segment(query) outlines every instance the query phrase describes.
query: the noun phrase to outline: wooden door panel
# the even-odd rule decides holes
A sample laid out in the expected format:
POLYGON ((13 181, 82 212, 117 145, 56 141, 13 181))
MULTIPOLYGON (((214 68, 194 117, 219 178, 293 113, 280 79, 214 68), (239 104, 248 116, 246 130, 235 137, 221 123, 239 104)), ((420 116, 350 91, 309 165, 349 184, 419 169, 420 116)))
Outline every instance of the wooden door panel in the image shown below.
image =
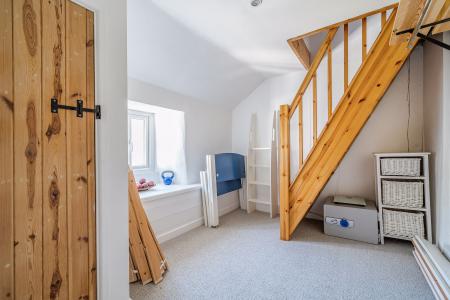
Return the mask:
MULTIPOLYGON (((86 144, 87 148, 87 161, 88 183, 88 211, 89 245, 89 299, 96 299, 96 285, 97 281, 96 262, 96 205, 95 170, 95 120, 93 116, 89 116, 87 119, 87 140, 86 144)), ((86 106, 90 108, 95 108, 95 70, 94 23, 94 15, 92 11, 87 11, 87 26, 86 39, 87 55, 86 68, 87 72, 86 91, 86 106)))
POLYGON ((0 266, 4 266, 0 270, 0 299, 12 299, 14 296, 14 268, 14 258, 13 243, 14 239, 13 222, 13 158, 13 111, 14 107, 13 86, 13 29, 12 24, 13 20, 12 11, 13 5, 11 0, 1 0, 0 3, 0 102, 0 166, 0 266))
POLYGON ((41 60, 41 17, 40 0, 25 0, 19 1, 13 0, 14 54, 14 179, 14 203, 15 267, 15 299, 42 299, 42 164, 41 125, 41 71, 42 67, 41 60))
POLYGON ((96 227, 95 174, 95 114, 85 112, 82 118, 76 117, 76 112, 58 109, 58 113, 51 113, 51 99, 56 98, 59 104, 76 106, 78 98, 83 100, 83 107, 95 107, 94 14, 82 7, 67 0, 0 0, 0 260, 0 299, 96 299, 96 227))
POLYGON ((55 97, 61 104, 65 104, 66 95, 65 88, 65 1, 57 0, 42 1, 42 60, 43 67, 42 72, 42 112, 43 136, 42 140, 43 154, 43 261, 44 268, 43 273, 43 299, 68 299, 67 267, 67 216, 66 179, 66 111, 61 110, 56 114, 50 112, 50 99, 55 97))
MULTIPOLYGON (((73 113, 67 113, 67 195, 68 201, 69 275, 69 299, 83 299, 89 295, 89 287, 88 283, 89 273, 89 243, 87 197, 88 193, 87 158, 86 136, 87 130, 87 118, 94 118, 91 114, 85 114, 83 118, 79 118, 73 113)), ((86 47, 86 27, 87 17, 85 8, 71 2, 67 2, 66 15, 66 46, 67 52, 66 56, 67 68, 66 86, 67 94, 67 105, 77 106, 77 100, 82 99, 86 105, 86 84, 87 80, 86 71, 87 54, 86 47)))

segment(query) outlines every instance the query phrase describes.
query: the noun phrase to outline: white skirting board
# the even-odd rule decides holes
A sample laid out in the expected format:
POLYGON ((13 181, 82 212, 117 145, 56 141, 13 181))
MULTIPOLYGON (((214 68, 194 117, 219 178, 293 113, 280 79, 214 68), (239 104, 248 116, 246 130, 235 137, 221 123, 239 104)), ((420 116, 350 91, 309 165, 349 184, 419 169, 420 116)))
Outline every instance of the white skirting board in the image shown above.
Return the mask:
MULTIPOLYGON (((141 198, 142 202, 158 240, 161 243, 168 241, 204 224, 201 188, 187 190, 183 192, 181 192, 164 195, 150 199, 146 198, 141 198)), ((219 216, 226 214, 239 208, 239 199, 237 191, 218 197, 218 206, 219 216)))
POLYGON ((413 242, 414 248, 413 253, 436 299, 450 299, 450 262, 437 247, 426 240, 418 237, 414 237, 413 242))

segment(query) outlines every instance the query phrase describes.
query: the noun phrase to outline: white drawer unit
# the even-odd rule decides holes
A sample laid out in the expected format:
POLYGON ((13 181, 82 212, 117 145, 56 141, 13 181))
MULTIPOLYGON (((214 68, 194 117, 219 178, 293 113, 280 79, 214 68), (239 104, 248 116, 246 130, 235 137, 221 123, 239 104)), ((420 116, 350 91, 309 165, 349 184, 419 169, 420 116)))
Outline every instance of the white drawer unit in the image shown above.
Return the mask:
POLYGON ((415 235, 421 237, 425 236, 427 240, 431 242, 432 238, 431 216, 430 205, 429 158, 430 153, 380 153, 375 155, 378 215, 380 230, 380 237, 381 243, 384 243, 384 237, 408 240, 412 240, 415 235))
POLYGON ((374 244, 378 244, 379 240, 377 216, 377 210, 373 201, 367 201, 367 206, 361 206, 345 204, 340 204, 334 203, 332 198, 329 198, 324 205, 324 230, 325 234, 374 244))

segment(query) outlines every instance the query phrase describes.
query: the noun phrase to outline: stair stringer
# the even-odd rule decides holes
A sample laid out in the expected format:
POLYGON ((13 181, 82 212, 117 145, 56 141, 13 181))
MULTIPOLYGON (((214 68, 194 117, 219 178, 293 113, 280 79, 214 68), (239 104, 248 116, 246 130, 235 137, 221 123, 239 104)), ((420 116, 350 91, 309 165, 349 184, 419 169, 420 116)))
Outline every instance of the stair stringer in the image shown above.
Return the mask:
POLYGON ((408 49, 405 43, 389 47, 389 41, 393 26, 396 12, 393 12, 373 46, 341 99, 337 108, 325 127, 299 173, 289 189, 289 231, 291 235, 311 207, 347 152, 392 82, 411 53, 413 49, 408 49))

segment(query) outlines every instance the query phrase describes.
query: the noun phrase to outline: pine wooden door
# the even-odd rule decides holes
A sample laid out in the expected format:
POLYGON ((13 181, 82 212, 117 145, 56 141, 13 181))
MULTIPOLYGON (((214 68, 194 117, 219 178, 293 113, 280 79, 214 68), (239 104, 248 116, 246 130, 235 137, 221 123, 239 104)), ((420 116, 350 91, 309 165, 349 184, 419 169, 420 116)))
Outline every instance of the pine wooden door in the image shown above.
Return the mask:
POLYGON ((78 99, 82 99, 85 107, 94 108, 94 14, 69 0, 0 0, 0 299, 96 299, 96 293, 95 140, 94 129, 95 118, 93 113, 85 113, 81 119, 75 111, 59 109, 58 113, 51 113, 51 98, 56 98, 60 104, 75 106, 78 99))

